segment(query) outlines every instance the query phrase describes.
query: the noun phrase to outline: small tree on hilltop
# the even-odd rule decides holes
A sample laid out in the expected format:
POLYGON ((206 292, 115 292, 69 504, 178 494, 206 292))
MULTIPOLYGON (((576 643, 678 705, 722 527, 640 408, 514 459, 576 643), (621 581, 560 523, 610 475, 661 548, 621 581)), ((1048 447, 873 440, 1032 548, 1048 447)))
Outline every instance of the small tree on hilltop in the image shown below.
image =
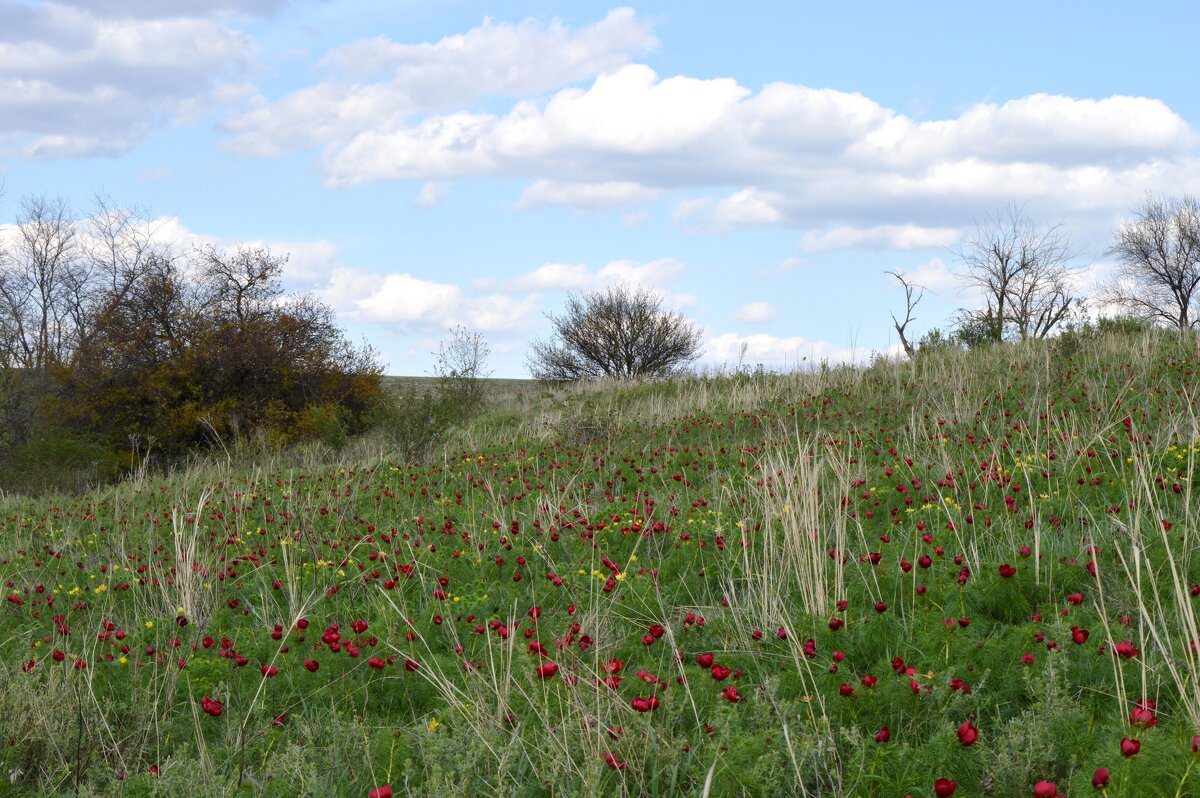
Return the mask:
POLYGON ((1041 227, 1025 216, 1021 208, 1013 204, 980 222, 975 234, 962 244, 955 255, 963 268, 962 281, 979 291, 987 306, 981 310, 960 311, 960 327, 997 343, 1013 332, 1022 339, 1043 339, 1064 320, 1079 300, 1072 292, 1070 282, 1077 269, 1069 236, 1060 225, 1041 227))
POLYGON ((488 365, 491 349, 482 333, 468 330, 460 325, 450 330, 451 338, 439 344, 439 350, 435 355, 434 374, 437 379, 439 396, 452 406, 457 416, 464 418, 474 413, 483 403, 485 396, 485 380, 492 375, 488 365))
POLYGON ((1149 195, 1134 211, 1134 219, 1121 224, 1116 231, 1114 244, 1109 251, 1117 260, 1116 274, 1109 286, 1109 298, 1139 318, 1185 330, 1200 324, 1200 234, 1200 201, 1189 195, 1178 198, 1162 198, 1149 195))
POLYGON ((526 363, 534 379, 551 382, 561 382, 600 377, 624 378, 664 376, 680 366, 696 360, 702 352, 700 330, 682 314, 662 310, 663 297, 647 289, 618 285, 601 291, 569 295, 565 313, 548 316, 555 331, 551 340, 534 340, 526 363))

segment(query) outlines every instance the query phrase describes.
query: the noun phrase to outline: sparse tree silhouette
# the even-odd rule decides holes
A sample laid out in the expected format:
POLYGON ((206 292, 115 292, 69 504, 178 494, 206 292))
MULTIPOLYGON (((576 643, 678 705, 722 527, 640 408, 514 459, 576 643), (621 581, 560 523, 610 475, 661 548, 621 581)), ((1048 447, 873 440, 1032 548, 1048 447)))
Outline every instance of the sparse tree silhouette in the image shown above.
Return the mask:
POLYGON ((439 343, 439 351, 435 354, 434 375, 437 379, 439 394, 451 401, 458 411, 458 415, 465 417, 479 408, 484 399, 484 382, 491 374, 487 362, 491 353, 490 347, 482 333, 468 330, 460 325, 450 331, 450 340, 439 343))
POLYGON ((1015 203, 988 217, 978 225, 975 233, 955 253, 964 270, 962 277, 967 284, 981 290, 985 303, 984 309, 960 311, 960 326, 983 329, 987 337, 998 343, 1010 330, 1021 338, 1045 338, 1066 316, 1079 299, 1071 294, 1069 279, 1077 269, 1072 263, 1074 257, 1069 236, 1060 225, 1041 227, 1035 225, 1015 203))
POLYGON ((909 282, 903 274, 897 271, 886 272, 894 277, 901 284, 905 291, 906 309, 903 322, 897 319, 895 314, 891 314, 895 328, 899 336, 901 344, 906 354, 910 358, 914 356, 915 348, 907 337, 906 332, 909 324, 916 319, 912 314, 924 295, 924 289, 909 282))
POLYGON ((1114 244, 1108 252, 1117 259, 1117 270, 1108 287, 1109 298, 1139 318, 1164 323, 1181 330, 1200 325, 1200 317, 1196 305, 1200 288, 1200 204, 1194 196, 1186 195, 1180 198, 1164 198, 1149 196, 1134 210, 1134 218, 1117 228, 1114 244))
POLYGON ((623 378, 664 376, 679 367, 697 359, 702 352, 700 330, 682 314, 663 310, 663 297, 646 289, 619 285, 600 291, 569 295, 564 314, 549 316, 554 331, 552 339, 534 341, 526 364, 535 380, 562 382, 601 377, 623 378))

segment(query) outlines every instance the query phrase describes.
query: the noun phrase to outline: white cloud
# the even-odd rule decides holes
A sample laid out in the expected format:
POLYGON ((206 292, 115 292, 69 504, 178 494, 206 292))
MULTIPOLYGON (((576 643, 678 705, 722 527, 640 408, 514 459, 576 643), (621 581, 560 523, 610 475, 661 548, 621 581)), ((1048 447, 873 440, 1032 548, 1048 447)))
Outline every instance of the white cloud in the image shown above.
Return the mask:
POLYGON ((814 252, 854 248, 907 250, 950 247, 961 239, 961 230, 951 227, 924 227, 910 224, 900 225, 879 225, 868 227, 841 226, 822 231, 805 232, 800 245, 805 251, 814 252))
POLYGON ((761 301, 744 304, 737 312, 734 317, 737 320, 745 322, 758 324, 767 323, 774 320, 777 316, 777 312, 774 306, 767 302, 761 301))
POLYGON ((619 284, 652 289, 669 296, 669 290, 686 269, 684 264, 674 259, 666 258, 645 262, 626 260, 611 261, 598 269, 593 270, 583 264, 569 264, 553 263, 545 264, 524 275, 505 283, 505 289, 511 291, 592 291, 619 284))
POLYGON ((784 199, 781 194, 774 192, 764 192, 752 187, 741 190, 717 203, 713 212, 713 219, 719 229, 746 226, 759 226, 779 223, 784 218, 777 206, 784 199))
POLYGON ((436 208, 444 197, 447 189, 445 184, 437 181, 426 181, 422 185, 417 197, 414 201, 414 205, 421 208, 429 209, 436 208))
POLYGON ((962 287, 962 281, 941 258, 934 258, 909 271, 900 270, 905 278, 911 285, 920 287, 936 294, 941 294, 945 295, 960 291, 962 287))
POLYGON ((8 140, 19 154, 31 159, 123 153, 188 104, 206 104, 209 96, 238 81, 255 57, 254 41, 217 18, 166 11, 162 3, 154 14, 148 4, 130 5, 128 13, 112 18, 103 12, 118 9, 115 1, 80 9, 52 3, 29 5, 11 0, 0 0, 0 15, 5 29, 0 35, 0 140, 8 140))
MULTIPOLYGON (((617 8, 589 27, 572 29, 556 21, 545 23, 530 19, 514 25, 486 20, 478 28, 431 43, 402 44, 381 36, 345 44, 328 53, 320 62, 330 76, 314 85, 291 93, 276 101, 261 100, 261 107, 227 121, 226 128, 233 136, 227 145, 232 151, 271 158, 293 150, 329 144, 349 149, 349 162, 357 161, 353 151, 389 146, 389 140, 404 149, 403 132, 413 114, 453 110, 490 96, 521 97, 537 94, 620 67, 631 55, 654 49, 658 43, 649 26, 630 8, 617 8)), ((458 128, 457 124, 439 122, 422 134, 438 140, 437 131, 458 128)))
POLYGON ((403 76, 351 84, 326 79, 230 123, 239 151, 278 154, 299 147, 323 147, 316 165, 333 187, 383 180, 426 180, 495 176, 529 179, 519 207, 549 204, 591 208, 636 203, 666 191, 727 191, 724 199, 679 196, 673 216, 693 230, 721 230, 740 226, 783 225, 807 231, 806 246, 817 251, 849 246, 917 248, 944 246, 963 223, 1018 196, 1029 200, 1029 210, 1084 215, 1123 209, 1129 198, 1150 190, 1177 192, 1200 190, 1198 135, 1179 114, 1157 99, 1142 97, 1076 98, 1038 94, 997 103, 978 103, 947 119, 919 121, 859 94, 777 81, 755 92, 732 79, 658 75, 646 65, 624 62, 653 37, 631 11, 604 21, 622 34, 595 34, 596 46, 560 84, 596 71, 590 85, 562 87, 546 95, 552 81, 526 85, 525 61, 509 47, 485 58, 472 42, 490 41, 502 29, 507 37, 546 36, 556 44, 593 31, 524 23, 518 26, 487 25, 463 35, 468 59, 491 58, 514 69, 510 82, 483 68, 481 87, 449 90, 444 108, 415 99, 423 72, 412 65, 429 61, 429 85, 458 84, 443 75, 450 43, 410 46, 376 40, 326 58, 328 67, 339 74, 403 76), (474 101, 482 93, 513 98, 508 110, 481 109, 474 101), (295 125, 295 136, 272 125, 295 125))
POLYGON ((426 280, 406 273, 381 276, 349 272, 336 276, 329 295, 336 296, 339 305, 348 308, 346 316, 352 320, 391 324, 418 330, 440 330, 462 325, 471 329, 487 332, 517 330, 527 325, 529 315, 537 308, 536 296, 517 298, 503 293, 470 298, 457 285, 426 280))
POLYGON ((118 18, 149 18, 206 16, 217 13, 231 13, 257 15, 272 14, 287 5, 287 0, 55 0, 59 4, 81 8, 98 16, 118 18))
POLYGON ((822 362, 837 363, 861 362, 868 353, 839 347, 824 341, 811 341, 800 336, 782 337, 761 333, 742 336, 735 333, 725 333, 711 338, 706 342, 704 360, 715 365, 726 366, 741 363, 748 366, 760 364, 767 368, 782 370, 804 367, 822 362))
POLYGON ((577 183, 548 180, 538 180, 523 191, 517 208, 528 209, 546 206, 564 206, 579 209, 598 209, 649 202, 659 195, 659 190, 644 187, 636 183, 623 181, 611 181, 600 183, 577 183))

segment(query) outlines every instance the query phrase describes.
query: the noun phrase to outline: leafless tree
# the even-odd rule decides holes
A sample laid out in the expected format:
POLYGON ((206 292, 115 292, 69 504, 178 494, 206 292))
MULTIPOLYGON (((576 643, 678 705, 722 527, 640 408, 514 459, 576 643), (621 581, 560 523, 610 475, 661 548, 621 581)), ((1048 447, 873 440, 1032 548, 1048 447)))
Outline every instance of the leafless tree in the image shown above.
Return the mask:
POLYGON ((490 347, 482 333, 468 330, 461 325, 450 330, 450 340, 439 343, 439 350, 436 354, 433 372, 439 383, 439 390, 442 394, 453 398, 463 412, 468 413, 478 408, 484 399, 484 380, 492 374, 486 365, 491 353, 490 347))
POLYGON ((908 325, 915 320, 913 312, 923 297, 925 292, 922 287, 912 284, 901 272, 895 271, 886 272, 894 277, 902 286, 905 292, 906 310, 903 322, 897 319, 895 314, 891 314, 895 328, 899 336, 901 344, 907 356, 912 358, 916 350, 906 335, 908 325))
POLYGON ((1200 326, 1200 314, 1196 306, 1200 289, 1200 203, 1194 196, 1186 195, 1180 198, 1165 198, 1150 195, 1133 211, 1135 217, 1117 228, 1114 243, 1108 252, 1117 259, 1117 270, 1108 287, 1109 298, 1138 317, 1183 329, 1200 326))
POLYGON ((268 249, 240 247, 229 251, 222 251, 210 245, 193 251, 193 260, 209 301, 207 311, 232 321, 241 329, 254 320, 270 313, 274 302, 282 295, 281 276, 288 257, 273 255, 268 249))
POLYGON ((662 310, 662 296, 646 289, 621 285, 581 295, 569 294, 565 313, 549 317, 554 330, 553 339, 533 341, 527 365, 533 378, 545 381, 560 382, 597 377, 628 378, 646 376, 663 376, 680 366, 694 361, 701 355, 701 331, 681 313, 662 310))
POLYGON ((991 215, 977 225, 976 232, 954 254, 963 268, 963 281, 981 291, 985 301, 985 309, 965 312, 961 315, 963 323, 986 324, 988 336, 999 342, 1010 329, 1021 338, 1044 338, 1065 318, 1078 299, 1070 291, 1069 278, 1077 270, 1069 236, 1060 224, 1040 228, 1025 215, 1022 208, 1013 204, 991 215))
POLYGON ((81 298, 85 290, 87 275, 78 247, 76 223, 65 199, 29 196, 22 200, 17 221, 16 242, 9 257, 0 270, 0 315, 8 332, 9 348, 5 353, 8 366, 44 372, 51 365, 64 363, 78 340, 81 298))

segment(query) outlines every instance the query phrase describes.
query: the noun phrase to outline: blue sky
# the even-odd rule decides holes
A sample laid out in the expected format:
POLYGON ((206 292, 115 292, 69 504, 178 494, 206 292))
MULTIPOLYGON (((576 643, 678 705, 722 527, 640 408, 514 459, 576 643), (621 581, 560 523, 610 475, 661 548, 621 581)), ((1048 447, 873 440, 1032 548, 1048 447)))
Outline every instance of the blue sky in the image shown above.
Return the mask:
POLYGON ((706 366, 731 365, 745 343, 747 361, 780 368, 806 359, 863 359, 897 345, 889 315, 904 299, 886 271, 900 269, 930 290, 914 325, 918 334, 976 301, 956 277, 955 246, 987 215, 1015 201, 1039 224, 1063 224, 1079 253, 1076 289, 1089 296, 1104 279, 1111 230, 1147 192, 1198 193, 1200 104, 1191 56, 1200 7, 1193 3, 1043 2, 682 3, 598 4, 264 0, 0 0, 0 224, 13 222, 24 194, 63 195, 85 216, 96 191, 148 210, 160 234, 180 244, 263 245, 290 255, 288 289, 314 292, 334 307, 343 326, 379 349, 392 374, 427 374, 439 341, 458 323, 486 335, 496 376, 523 377, 526 346, 571 292, 625 282, 649 286, 705 329, 706 366))

